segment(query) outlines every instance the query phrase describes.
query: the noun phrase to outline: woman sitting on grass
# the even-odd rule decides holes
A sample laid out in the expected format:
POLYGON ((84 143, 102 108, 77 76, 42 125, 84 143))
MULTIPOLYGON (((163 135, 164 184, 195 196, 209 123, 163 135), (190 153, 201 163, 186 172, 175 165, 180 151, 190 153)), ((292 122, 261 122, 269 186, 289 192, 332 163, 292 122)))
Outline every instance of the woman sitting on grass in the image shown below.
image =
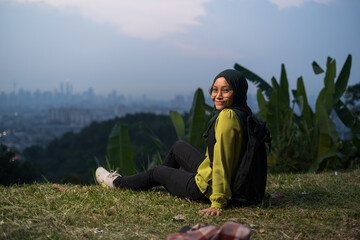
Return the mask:
POLYGON ((203 155, 190 145, 182 141, 176 142, 168 154, 163 164, 148 171, 129 176, 121 176, 115 172, 109 172, 100 166, 96 171, 96 178, 99 183, 110 188, 119 187, 126 189, 137 190, 146 190, 156 186, 164 186, 170 194, 182 198, 187 198, 191 200, 200 200, 206 198, 211 201, 211 207, 198 211, 202 215, 214 215, 219 216, 224 208, 232 197, 231 184, 237 171, 240 162, 246 148, 247 139, 241 124, 241 115, 244 111, 246 115, 251 114, 251 110, 247 105, 247 95, 248 85, 246 80, 242 74, 238 71, 229 69, 222 72, 216 76, 210 89, 211 98, 214 103, 214 113, 208 124, 208 129, 204 135, 207 140, 207 145, 206 156, 203 155))

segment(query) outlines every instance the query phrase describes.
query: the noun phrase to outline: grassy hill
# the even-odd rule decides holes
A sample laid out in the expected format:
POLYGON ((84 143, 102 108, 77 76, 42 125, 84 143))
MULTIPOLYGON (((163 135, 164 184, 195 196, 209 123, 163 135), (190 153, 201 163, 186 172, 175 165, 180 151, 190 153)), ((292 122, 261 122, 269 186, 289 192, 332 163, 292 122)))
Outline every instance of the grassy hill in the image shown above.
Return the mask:
POLYGON ((236 221, 250 227, 252 232, 251 239, 360 239, 360 169, 336 173, 332 172, 317 174, 291 174, 269 175, 266 193, 266 198, 261 206, 237 207, 226 208, 220 217, 201 216, 197 214, 198 210, 208 207, 207 203, 189 201, 172 197, 161 188, 146 192, 137 192, 119 189, 113 190, 107 190, 95 185, 90 186, 70 185, 36 184, 5 187, 0 186, 0 239, 165 239, 167 235, 178 231, 183 225, 193 225, 197 223, 207 223, 219 226, 228 221, 236 221), (185 221, 173 221, 172 217, 182 213, 185 217, 185 221), (99 229, 103 233, 95 233, 95 228, 99 229))

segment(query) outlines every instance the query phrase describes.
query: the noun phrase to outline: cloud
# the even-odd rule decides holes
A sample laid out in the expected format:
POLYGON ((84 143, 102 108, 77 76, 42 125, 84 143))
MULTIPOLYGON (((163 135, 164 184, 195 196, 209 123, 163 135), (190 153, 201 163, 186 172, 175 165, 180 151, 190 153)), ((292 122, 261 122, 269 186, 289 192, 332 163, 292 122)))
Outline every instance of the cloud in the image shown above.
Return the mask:
POLYGON ((170 34, 186 32, 189 27, 200 25, 198 18, 207 15, 203 4, 212 0, 121 0, 12 0, 16 2, 27 3, 47 4, 63 11, 69 11, 78 13, 97 22, 104 23, 109 23, 117 27, 120 32, 129 36, 144 39, 156 39, 170 34))
POLYGON ((188 56, 193 56, 205 58, 210 59, 219 59, 232 60, 239 59, 241 56, 235 52, 230 50, 221 48, 205 46, 201 46, 190 43, 186 43, 183 41, 173 41, 172 44, 176 46, 180 49, 181 54, 188 56))
POLYGON ((322 4, 328 4, 334 1, 335 0, 267 0, 276 5, 277 5, 280 10, 287 8, 296 7, 300 7, 306 2, 314 2, 322 4))

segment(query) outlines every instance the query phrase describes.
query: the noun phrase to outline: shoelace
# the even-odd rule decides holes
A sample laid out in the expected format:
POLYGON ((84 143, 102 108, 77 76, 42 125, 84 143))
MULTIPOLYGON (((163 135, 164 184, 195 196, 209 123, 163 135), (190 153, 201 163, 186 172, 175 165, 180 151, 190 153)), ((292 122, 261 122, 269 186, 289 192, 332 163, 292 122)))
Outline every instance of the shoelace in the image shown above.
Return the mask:
POLYGON ((109 178, 115 178, 120 176, 121 178, 121 175, 116 172, 118 171, 110 171, 110 174, 106 176, 109 178))

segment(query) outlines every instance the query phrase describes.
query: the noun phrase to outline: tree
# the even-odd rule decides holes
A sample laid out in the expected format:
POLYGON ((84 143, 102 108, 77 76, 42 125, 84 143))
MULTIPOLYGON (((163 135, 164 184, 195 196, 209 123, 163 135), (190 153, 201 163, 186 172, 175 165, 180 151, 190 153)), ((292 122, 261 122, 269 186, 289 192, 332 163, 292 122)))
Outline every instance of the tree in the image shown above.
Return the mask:
POLYGON ((33 181, 35 176, 34 172, 34 168, 30 162, 20 162, 17 158, 16 153, 0 142, 0 184, 6 186, 14 184, 29 183, 33 181))
POLYGON ((358 117, 359 119, 360 113, 360 83, 357 83, 357 84, 350 86, 349 85, 344 95, 345 101, 345 103, 349 105, 352 109, 352 110, 358 117))

